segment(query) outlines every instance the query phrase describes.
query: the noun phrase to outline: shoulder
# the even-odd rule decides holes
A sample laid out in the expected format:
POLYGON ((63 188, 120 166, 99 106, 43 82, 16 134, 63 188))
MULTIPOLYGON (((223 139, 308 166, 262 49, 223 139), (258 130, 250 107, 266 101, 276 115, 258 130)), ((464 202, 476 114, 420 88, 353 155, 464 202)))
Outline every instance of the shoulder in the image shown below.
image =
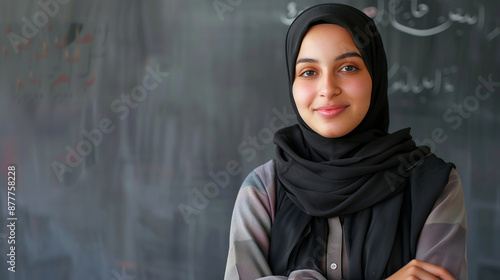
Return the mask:
POLYGON ((449 179, 447 183, 434 205, 432 213, 429 216, 426 223, 437 223, 458 224, 464 228, 466 228, 465 211, 465 204, 461 180, 455 168, 453 168, 449 175, 449 179))
POLYGON ((427 218, 420 233, 416 254, 417 259, 435 264, 443 267, 457 279, 467 279, 466 239, 467 231, 467 225, 466 212, 463 192, 461 182, 457 172, 454 167, 449 174, 449 180, 434 205, 432 211, 427 218))
MULTIPOLYGON (((417 188, 416 191, 425 197, 433 196, 437 196, 441 193, 443 189, 448 183, 455 167, 453 163, 446 162, 442 159, 432 154, 426 157, 413 169, 411 177, 411 185, 417 188)), ((453 174, 457 176, 456 171, 453 174)))
POLYGON ((414 227, 420 229, 431 212, 435 207, 436 203, 442 195, 445 188, 449 184, 451 172, 454 168, 454 164, 448 163, 432 154, 424 158, 413 170, 409 179, 410 188, 408 189, 411 202, 408 207, 411 208, 412 223, 414 227))
POLYGON ((414 172, 415 172, 426 177, 430 177, 430 178, 438 176, 445 177, 447 181, 449 175, 451 171, 455 166, 453 163, 447 162, 433 154, 425 156, 421 162, 416 165, 414 172))
POLYGON ((246 178, 245 178, 241 187, 243 188, 247 186, 252 186, 256 188, 261 191, 266 191, 270 186, 274 184, 275 174, 275 164, 274 160, 270 160, 254 169, 253 171, 248 174, 246 178))
POLYGON ((260 180, 260 181, 264 187, 268 187, 274 185, 275 179, 275 160, 271 160, 256 168, 252 173, 256 175, 260 180))
POLYGON ((275 181, 275 160, 271 160, 254 169, 252 172, 250 172, 243 182, 238 195, 240 199, 244 197, 249 198, 254 203, 265 204, 273 220, 274 219, 275 205, 276 188, 275 181))

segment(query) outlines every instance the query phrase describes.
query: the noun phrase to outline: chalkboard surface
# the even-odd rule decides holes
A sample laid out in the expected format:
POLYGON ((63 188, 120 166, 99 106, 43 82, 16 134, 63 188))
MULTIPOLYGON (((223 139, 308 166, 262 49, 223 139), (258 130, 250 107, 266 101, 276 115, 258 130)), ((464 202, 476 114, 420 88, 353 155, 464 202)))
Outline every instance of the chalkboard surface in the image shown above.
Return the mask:
MULTIPOLYGON (((173 1, 77 1, 73 0, 15 1, 2 0, 0 6, 0 180, 2 187, 0 193, 0 279, 65 279, 78 280, 101 279, 223 279, 226 260, 231 213, 239 187, 248 173, 274 156, 273 132, 277 126, 294 124, 290 111, 284 55, 284 39, 288 26, 301 10, 326 1, 245 0, 173 1)), ((465 192, 468 222, 468 258, 470 279, 497 279, 500 274, 500 165, 498 159, 500 155, 500 2, 491 0, 473 1, 372 0, 348 2, 375 19, 385 44, 389 68, 389 97, 391 109, 391 132, 409 126, 418 143, 429 145, 436 154, 456 164, 465 192)))

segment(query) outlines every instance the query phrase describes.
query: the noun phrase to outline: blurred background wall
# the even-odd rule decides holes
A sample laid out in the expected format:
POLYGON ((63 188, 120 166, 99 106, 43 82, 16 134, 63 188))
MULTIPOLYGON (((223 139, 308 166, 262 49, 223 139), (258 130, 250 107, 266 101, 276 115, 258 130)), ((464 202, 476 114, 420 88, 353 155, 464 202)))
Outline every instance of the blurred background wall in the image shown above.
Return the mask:
MULTIPOLYGON (((284 56, 284 39, 288 26, 300 11, 310 6, 329 1, 245 0, 185 1, 81 0, 1 0, 0 6, 0 186, 0 212, 2 217, 0 235, 0 279, 65 279, 78 280, 101 279, 222 279, 226 261, 231 212, 240 183, 252 169, 274 157, 273 130, 276 125, 289 125, 295 122, 290 113, 284 56), (10 229, 6 226, 15 216, 15 273, 8 271, 10 229), (13 164, 16 168, 16 194, 8 194, 8 168, 13 164)), ((410 126, 418 143, 429 145, 436 154, 456 164, 465 192, 468 221, 468 258, 470 279, 497 279, 500 274, 500 119, 500 2, 492 0, 456 1, 369 0, 348 2, 375 19, 384 41, 388 58, 391 131, 410 126)))

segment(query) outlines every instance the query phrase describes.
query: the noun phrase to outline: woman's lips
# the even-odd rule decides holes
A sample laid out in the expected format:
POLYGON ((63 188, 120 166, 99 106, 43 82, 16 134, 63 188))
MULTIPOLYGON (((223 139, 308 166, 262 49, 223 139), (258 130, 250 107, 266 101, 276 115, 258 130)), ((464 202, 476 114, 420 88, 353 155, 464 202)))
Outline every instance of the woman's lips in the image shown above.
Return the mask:
POLYGON ((315 109, 316 112, 321 115, 327 117, 332 117, 337 115, 343 112, 349 105, 330 105, 326 106, 322 106, 315 109))

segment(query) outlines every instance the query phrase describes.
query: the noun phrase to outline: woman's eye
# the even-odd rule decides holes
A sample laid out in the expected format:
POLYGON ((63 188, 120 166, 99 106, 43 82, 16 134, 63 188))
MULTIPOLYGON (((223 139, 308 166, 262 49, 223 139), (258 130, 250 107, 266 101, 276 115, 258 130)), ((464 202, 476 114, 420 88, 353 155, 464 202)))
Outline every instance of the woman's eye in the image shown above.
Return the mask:
POLYGON ((315 73, 313 70, 307 70, 303 72, 300 76, 307 77, 313 76, 315 73))
POLYGON ((347 65, 349 66, 345 66, 340 70, 346 72, 351 72, 357 70, 357 67, 356 67, 352 65, 347 65))

